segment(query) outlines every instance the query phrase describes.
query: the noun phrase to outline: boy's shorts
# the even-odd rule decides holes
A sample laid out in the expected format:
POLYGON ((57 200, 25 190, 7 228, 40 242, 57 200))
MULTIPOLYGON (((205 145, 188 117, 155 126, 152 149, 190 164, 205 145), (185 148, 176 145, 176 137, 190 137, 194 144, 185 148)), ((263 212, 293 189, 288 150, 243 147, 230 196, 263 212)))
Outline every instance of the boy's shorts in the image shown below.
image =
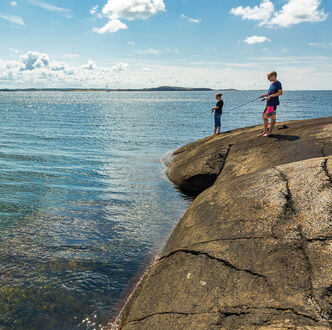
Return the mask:
POLYGON ((221 114, 217 113, 215 113, 214 118, 215 124, 215 128, 221 126, 221 114))
POLYGON ((262 117, 264 119, 276 119, 276 114, 277 106, 266 106, 262 117))

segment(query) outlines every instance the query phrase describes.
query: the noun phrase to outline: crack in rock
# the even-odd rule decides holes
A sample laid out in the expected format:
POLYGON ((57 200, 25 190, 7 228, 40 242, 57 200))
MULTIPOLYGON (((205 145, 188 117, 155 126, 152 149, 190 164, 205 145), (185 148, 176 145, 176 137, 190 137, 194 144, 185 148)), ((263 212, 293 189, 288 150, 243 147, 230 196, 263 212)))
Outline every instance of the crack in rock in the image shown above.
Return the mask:
POLYGON ((183 253, 190 254, 196 256, 204 256, 212 260, 213 260, 217 261, 221 263, 225 266, 234 270, 239 271, 245 272, 253 276, 256 276, 264 280, 268 285, 270 288, 270 284, 268 281, 267 277, 261 274, 252 271, 247 269, 242 269, 237 267, 226 260, 212 256, 208 253, 194 250, 184 249, 180 249, 172 252, 167 255, 161 257, 160 260, 162 260, 170 257, 174 255, 179 253, 183 253))
POLYGON ((214 169, 216 163, 221 162, 223 163, 220 170, 219 175, 225 163, 230 149, 230 145, 227 145, 227 146, 216 152, 214 152, 209 156, 211 156, 206 162, 206 164, 209 168, 214 169))
POLYGON ((287 175, 277 168, 275 168, 278 172, 285 183, 286 185, 286 190, 287 192, 288 193, 284 194, 286 202, 284 208, 284 220, 287 220, 294 216, 296 213, 296 211, 293 203, 292 196, 289 186, 289 183, 287 175))
POLYGON ((234 316, 238 316, 252 314, 249 312, 243 312, 245 311, 239 312, 233 312, 219 311, 220 315, 221 313, 224 318, 234 316))
POLYGON ((324 146, 322 145, 320 149, 323 157, 326 158, 327 156, 325 154, 324 150, 324 146))
POLYGON ((328 158, 324 151, 324 146, 321 146, 321 151, 322 155, 325 159, 322 165, 321 166, 326 175, 329 180, 330 183, 332 183, 332 179, 330 174, 328 173, 327 164, 328 158))
MULTIPOLYGON (((183 248, 188 249, 195 246, 209 243, 214 242, 222 241, 229 242, 237 241, 256 240, 273 240, 280 241, 293 242, 293 241, 297 242, 299 238, 286 238, 282 237, 264 236, 262 237, 258 236, 255 236, 251 237, 244 237, 224 238, 219 238, 203 241, 198 242, 188 245, 183 248)), ((327 236, 325 237, 306 238, 307 243, 308 242, 312 242, 317 241, 326 242, 332 240, 332 236, 327 236)))
POLYGON ((328 236, 324 237, 320 237, 310 238, 311 239, 307 238, 306 241, 308 242, 312 242, 317 241, 326 242, 332 240, 332 236, 328 236))
POLYGON ((276 230, 280 223, 288 221, 296 214, 296 210, 294 206, 293 201, 292 194, 289 185, 289 181, 287 175, 281 171, 281 170, 276 167, 273 167, 274 170, 277 171, 282 180, 285 182, 286 188, 286 193, 287 194, 283 193, 285 200, 285 202, 283 210, 283 214, 281 218, 282 219, 278 219, 271 229, 272 237, 277 239, 279 238, 277 234, 275 234, 275 230, 276 230))
POLYGON ((197 245, 204 244, 212 242, 225 241, 236 241, 247 240, 264 239, 269 239, 272 237, 260 237, 254 236, 252 237, 244 237, 226 238, 221 238, 213 239, 205 241, 203 241, 195 243, 188 245, 188 247, 192 247, 197 245))
POLYGON ((319 305, 315 300, 314 297, 313 276, 313 269, 308 252, 308 246, 307 248, 308 241, 303 232, 301 224, 300 226, 299 224, 298 228, 301 239, 301 243, 302 249, 304 256, 304 260, 305 260, 307 264, 308 278, 310 286, 310 292, 308 300, 308 302, 312 304, 316 312, 321 319, 326 320, 328 319, 322 310, 319 305))
POLYGON ((178 315, 189 316, 193 315, 210 314, 217 314, 220 312, 201 312, 193 313, 195 312, 190 313, 180 312, 175 312, 169 311, 171 312, 156 312, 152 314, 136 319, 131 320, 124 325, 134 322, 139 322, 151 317, 158 315, 178 315))
POLYGON ((324 161, 321 166, 329 181, 329 183, 332 183, 332 179, 330 174, 329 173, 327 168, 327 164, 328 158, 325 158, 324 161))
POLYGON ((303 317, 311 320, 315 322, 319 322, 320 321, 312 316, 302 313, 299 312, 292 308, 273 307, 265 307, 266 309, 277 310, 275 311, 289 312, 294 314, 295 315, 303 317))
POLYGON ((228 308, 233 309, 245 309, 249 311, 252 310, 256 310, 261 311, 268 310, 282 312, 289 314, 289 313, 309 319, 315 322, 319 322, 319 320, 310 315, 299 312, 296 310, 290 307, 270 307, 266 306, 262 307, 250 306, 244 306, 241 305, 237 306, 232 306, 228 308))
MULTIPOLYGON (((170 315, 189 316, 207 314, 219 314, 223 319, 234 316, 236 317, 244 315, 250 315, 259 314, 259 310, 263 314, 281 315, 285 316, 289 316, 289 314, 293 314, 310 320, 316 323, 320 321, 309 315, 301 313, 297 311, 292 308, 270 307, 254 307, 238 306, 234 306, 227 310, 219 310, 215 312, 209 312, 211 311, 203 312, 190 312, 192 313, 184 312, 177 312, 173 311, 161 312, 157 312, 147 315, 143 317, 131 320, 124 324, 125 325, 130 323, 139 322, 151 317, 158 315, 170 315), (233 311, 229 309, 235 309, 236 308, 245 308, 245 310, 239 311, 233 311), (280 312, 275 314, 273 311, 280 312), (266 311, 271 311, 270 313, 266 313, 266 311)), ((263 321, 267 323, 271 320, 263 321)))
POLYGON ((227 148, 227 150, 223 160, 223 164, 219 173, 219 177, 220 176, 225 166, 227 158, 228 158, 230 151, 233 145, 231 144, 229 144, 227 148))

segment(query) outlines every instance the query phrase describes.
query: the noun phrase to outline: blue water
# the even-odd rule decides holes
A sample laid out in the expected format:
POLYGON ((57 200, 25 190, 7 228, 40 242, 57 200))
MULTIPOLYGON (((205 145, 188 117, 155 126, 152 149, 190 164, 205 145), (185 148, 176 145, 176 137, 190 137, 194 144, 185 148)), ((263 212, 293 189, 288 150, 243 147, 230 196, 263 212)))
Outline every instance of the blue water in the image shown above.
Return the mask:
MULTIPOLYGON (((56 329, 93 328, 108 321, 114 315, 123 291, 148 256, 157 252, 174 227, 189 203, 165 178, 161 158, 168 152, 184 144, 212 133, 213 117, 207 110, 215 105, 214 92, 139 92, 95 93, 25 92, 21 93, 0 93, 1 128, 0 135, 0 329, 56 329), (91 323, 83 322, 87 317, 91 323)), ((332 91, 295 92, 285 92, 278 110, 278 120, 304 119, 331 115, 332 91)), ((257 97, 262 93, 251 91, 232 91, 224 94, 225 105, 222 121, 222 131, 260 123, 264 106, 259 100, 232 112, 231 108, 257 97)))

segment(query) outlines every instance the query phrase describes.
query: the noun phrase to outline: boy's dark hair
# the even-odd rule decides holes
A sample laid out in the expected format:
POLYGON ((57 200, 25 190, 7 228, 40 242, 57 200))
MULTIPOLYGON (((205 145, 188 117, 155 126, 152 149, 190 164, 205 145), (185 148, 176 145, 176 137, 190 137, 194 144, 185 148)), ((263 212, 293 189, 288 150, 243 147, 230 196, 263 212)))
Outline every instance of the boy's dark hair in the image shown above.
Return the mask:
POLYGON ((216 97, 221 97, 223 94, 222 93, 218 93, 217 92, 216 97))
POLYGON ((269 73, 268 74, 269 77, 273 76, 277 77, 277 72, 275 71, 273 71, 269 73))

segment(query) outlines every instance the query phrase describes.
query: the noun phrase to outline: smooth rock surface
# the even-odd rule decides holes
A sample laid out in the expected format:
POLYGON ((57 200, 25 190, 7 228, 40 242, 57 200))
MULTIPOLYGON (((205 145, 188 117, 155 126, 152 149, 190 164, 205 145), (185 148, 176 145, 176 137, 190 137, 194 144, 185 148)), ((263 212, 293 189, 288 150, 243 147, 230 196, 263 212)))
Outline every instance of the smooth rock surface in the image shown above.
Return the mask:
POLYGON ((332 171, 332 117, 287 123, 289 129, 277 131, 279 135, 269 138, 257 137, 258 127, 237 130, 215 137, 210 137, 183 147, 174 153, 174 162, 169 172, 169 177, 181 190, 193 193, 203 192, 198 195, 173 232, 162 255, 143 279, 122 312, 120 329, 316 329, 330 329, 332 281, 331 209, 332 195, 331 175, 332 171), (211 175, 215 175, 215 182, 203 181, 204 176, 211 179, 211 175))

